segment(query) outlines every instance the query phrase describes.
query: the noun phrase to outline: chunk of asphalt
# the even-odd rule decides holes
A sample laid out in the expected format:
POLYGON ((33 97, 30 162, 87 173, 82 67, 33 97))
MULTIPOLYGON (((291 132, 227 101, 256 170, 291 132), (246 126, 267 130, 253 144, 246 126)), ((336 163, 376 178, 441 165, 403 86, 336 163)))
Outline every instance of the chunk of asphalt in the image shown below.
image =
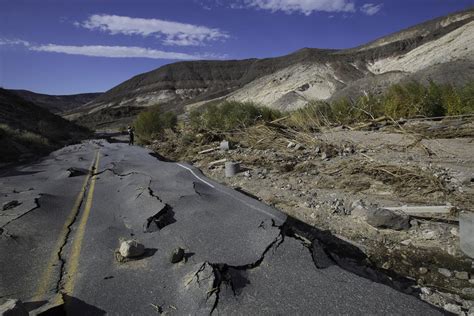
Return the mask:
POLYGON ((313 261, 315 265, 318 269, 324 269, 334 265, 334 261, 330 258, 324 249, 323 245, 317 240, 316 239, 312 241, 311 248, 311 252, 313 261))
POLYGON ((7 202, 3 204, 2 209, 4 211, 15 208, 16 207, 22 204, 22 203, 16 200, 12 200, 14 201, 7 202))
POLYGON ((158 213, 151 217, 147 219, 146 223, 144 225, 144 232, 154 232, 162 229, 167 226, 176 222, 175 218, 174 217, 175 214, 172 208, 172 207, 167 204, 158 212, 158 213))
POLYGON ((183 248, 177 247, 179 248, 174 249, 171 254, 170 257, 170 262, 174 264, 181 262, 184 258, 185 252, 183 248))
POLYGON ((12 299, 8 299, 5 303, 0 306, 0 315, 9 316, 21 316, 25 315, 25 316, 29 315, 28 312, 23 304, 20 300, 12 299))

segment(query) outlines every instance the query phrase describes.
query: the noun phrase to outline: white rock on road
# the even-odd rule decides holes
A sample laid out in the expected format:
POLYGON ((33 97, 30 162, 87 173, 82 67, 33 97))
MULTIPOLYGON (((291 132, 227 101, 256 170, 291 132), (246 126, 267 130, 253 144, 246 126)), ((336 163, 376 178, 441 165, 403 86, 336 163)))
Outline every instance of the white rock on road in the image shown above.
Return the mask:
POLYGON ((141 244, 135 240, 125 240, 127 241, 122 241, 119 250, 121 256, 125 258, 129 258, 138 257, 144 254, 145 250, 145 248, 143 244, 141 244))

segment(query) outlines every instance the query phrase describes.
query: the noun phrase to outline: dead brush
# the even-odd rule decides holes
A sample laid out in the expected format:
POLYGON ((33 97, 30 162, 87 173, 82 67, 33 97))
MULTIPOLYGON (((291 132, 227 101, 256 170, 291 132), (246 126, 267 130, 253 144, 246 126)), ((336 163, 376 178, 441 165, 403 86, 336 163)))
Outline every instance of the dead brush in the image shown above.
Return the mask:
POLYGON ((354 175, 364 174, 375 180, 383 183, 392 187, 396 193, 403 197, 409 196, 415 194, 425 196, 437 192, 443 193, 443 195, 449 193, 442 181, 433 175, 418 168, 407 168, 399 166, 370 163, 362 163, 360 164, 353 164, 347 165, 348 171, 349 174, 354 175))

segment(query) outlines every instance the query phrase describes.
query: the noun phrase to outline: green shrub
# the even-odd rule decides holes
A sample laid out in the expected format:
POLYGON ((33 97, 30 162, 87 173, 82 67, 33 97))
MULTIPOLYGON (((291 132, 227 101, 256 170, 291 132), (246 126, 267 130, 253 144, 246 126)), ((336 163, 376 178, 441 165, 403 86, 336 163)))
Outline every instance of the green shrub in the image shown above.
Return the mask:
POLYGON ((282 115, 280 111, 275 110, 259 106, 251 102, 226 101, 219 105, 211 104, 200 110, 195 110, 191 111, 189 118, 191 126, 194 130, 207 129, 207 130, 226 131, 234 130, 240 128, 244 128, 255 124, 260 121, 271 121, 278 118, 282 115))
POLYGON ((136 119, 133 124, 135 128, 136 133, 139 138, 145 141, 148 141, 155 137, 159 136, 161 132, 165 129, 172 129, 176 126, 177 122, 177 118, 175 113, 169 112, 161 113, 159 106, 153 106, 145 111, 140 113, 136 119))

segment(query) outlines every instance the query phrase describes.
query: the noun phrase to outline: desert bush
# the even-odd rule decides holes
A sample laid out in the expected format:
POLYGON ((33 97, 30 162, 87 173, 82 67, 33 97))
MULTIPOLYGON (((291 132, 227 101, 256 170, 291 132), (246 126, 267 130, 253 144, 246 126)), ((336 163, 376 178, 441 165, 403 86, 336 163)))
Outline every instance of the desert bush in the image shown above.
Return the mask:
POLYGON ((298 128, 309 130, 325 125, 330 125, 333 121, 333 113, 330 104, 326 102, 322 101, 311 101, 304 107, 296 110, 291 113, 289 121, 290 121, 290 124, 298 128))
POLYGON ((153 106, 145 111, 140 113, 134 122, 133 125, 135 128, 136 133, 139 138, 144 141, 148 141, 155 137, 159 136, 161 132, 165 129, 172 129, 176 126, 177 122, 177 117, 175 113, 169 112, 162 113, 159 106, 153 106))
POLYGON ((226 101, 220 104, 211 104, 200 110, 195 110, 191 111, 189 118, 191 126, 194 130, 199 130, 203 129, 221 131, 228 131, 251 126, 262 121, 271 121, 278 118, 283 114, 280 111, 262 107, 250 102, 226 101))

